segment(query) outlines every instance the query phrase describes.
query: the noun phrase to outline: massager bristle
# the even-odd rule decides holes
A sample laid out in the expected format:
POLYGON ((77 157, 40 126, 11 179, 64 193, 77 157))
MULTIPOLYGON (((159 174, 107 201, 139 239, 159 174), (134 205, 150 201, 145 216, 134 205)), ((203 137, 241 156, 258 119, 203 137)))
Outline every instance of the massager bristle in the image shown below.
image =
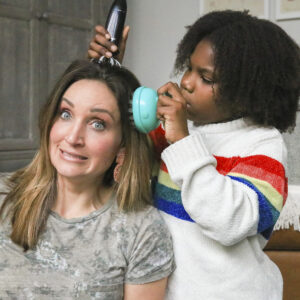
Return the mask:
POLYGON ((111 66, 115 66, 122 67, 121 63, 116 59, 112 57, 110 58, 104 57, 106 56, 102 56, 98 59, 94 59, 93 57, 92 61, 97 63, 99 64, 103 63, 107 63, 111 65, 111 66))
POLYGON ((129 102, 128 110, 129 116, 129 120, 131 124, 131 125, 135 127, 134 119, 133 114, 132 100, 133 102, 132 98, 129 102))

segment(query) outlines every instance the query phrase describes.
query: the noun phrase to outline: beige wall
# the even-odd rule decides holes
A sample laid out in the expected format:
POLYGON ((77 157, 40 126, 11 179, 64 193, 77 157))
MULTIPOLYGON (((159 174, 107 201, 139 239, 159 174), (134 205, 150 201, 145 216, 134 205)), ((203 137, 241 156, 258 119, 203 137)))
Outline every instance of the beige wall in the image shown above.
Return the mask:
POLYGON ((184 26, 189 25, 199 17, 199 0, 127 0, 128 8, 127 22, 131 27, 126 56, 123 62, 138 76, 142 84, 156 89, 169 80, 175 58, 177 44, 184 34, 185 30, 184 26))

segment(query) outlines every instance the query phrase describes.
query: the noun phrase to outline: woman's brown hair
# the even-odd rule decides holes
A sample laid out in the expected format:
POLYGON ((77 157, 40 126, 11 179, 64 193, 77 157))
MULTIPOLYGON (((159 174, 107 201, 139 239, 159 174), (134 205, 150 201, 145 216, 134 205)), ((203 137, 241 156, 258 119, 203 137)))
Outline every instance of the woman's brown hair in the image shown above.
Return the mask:
POLYGON ((147 136, 137 131, 131 123, 129 114, 130 102, 134 90, 141 85, 133 74, 124 67, 112 66, 106 63, 99 63, 86 60, 77 60, 70 65, 56 84, 41 112, 39 121, 40 137, 40 147, 32 161, 28 166, 15 172, 7 181, 9 191, 6 196, 0 211, 1 219, 9 218, 12 226, 11 237, 12 241, 24 248, 25 251, 34 247, 45 227, 50 210, 56 198, 57 192, 56 171, 51 163, 49 155, 49 137, 51 128, 57 117, 60 102, 65 91, 75 82, 83 79, 98 80, 106 84, 116 97, 121 116, 122 132, 122 145, 125 149, 125 159, 119 175, 119 183, 115 183, 113 178, 114 162, 107 171, 104 177, 104 185, 115 187, 119 209, 126 211, 134 211, 142 208, 151 200, 150 183, 152 154, 148 143, 147 136))

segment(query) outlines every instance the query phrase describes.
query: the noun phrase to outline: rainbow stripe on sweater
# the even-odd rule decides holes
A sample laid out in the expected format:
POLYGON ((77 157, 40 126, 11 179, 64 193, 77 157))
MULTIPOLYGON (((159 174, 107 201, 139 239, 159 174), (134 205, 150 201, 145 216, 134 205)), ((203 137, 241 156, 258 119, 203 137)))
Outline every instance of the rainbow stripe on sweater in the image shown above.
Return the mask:
MULTIPOLYGON (((243 183, 253 190, 258 195, 259 209, 259 216, 258 233, 261 233, 267 240, 271 234, 287 196, 287 181, 284 168, 280 162, 264 155, 255 155, 247 157, 234 157, 228 158, 215 156, 217 163, 217 171, 221 174, 229 177, 233 180, 243 183)), ((162 162, 155 187, 154 200, 157 208, 177 218, 187 221, 194 222, 184 209, 182 202, 180 189, 173 183, 169 175, 165 164, 162 162)))

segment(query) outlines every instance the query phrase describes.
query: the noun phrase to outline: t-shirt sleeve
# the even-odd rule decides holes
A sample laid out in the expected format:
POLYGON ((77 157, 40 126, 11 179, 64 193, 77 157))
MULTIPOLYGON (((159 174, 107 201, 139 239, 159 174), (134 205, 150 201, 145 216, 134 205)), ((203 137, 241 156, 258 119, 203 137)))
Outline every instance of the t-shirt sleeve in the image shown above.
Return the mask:
POLYGON ((129 242, 128 253, 128 266, 125 278, 125 283, 130 284, 142 284, 159 280, 168 276, 171 274, 175 267, 172 243, 170 234, 163 220, 158 211, 154 208, 150 208, 145 212, 145 215, 140 216, 140 222, 134 225, 134 231, 136 231, 136 236, 134 240, 131 244, 129 242))

